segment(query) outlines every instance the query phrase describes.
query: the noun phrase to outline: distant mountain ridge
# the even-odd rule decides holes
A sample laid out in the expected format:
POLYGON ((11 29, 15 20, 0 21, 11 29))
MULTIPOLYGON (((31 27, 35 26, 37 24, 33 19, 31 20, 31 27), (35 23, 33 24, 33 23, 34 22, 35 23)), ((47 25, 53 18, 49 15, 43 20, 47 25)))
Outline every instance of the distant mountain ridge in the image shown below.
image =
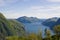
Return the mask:
POLYGON ((23 23, 30 23, 39 22, 43 22, 44 20, 43 19, 39 19, 35 17, 31 17, 24 16, 20 17, 17 19, 17 20, 23 23))
POLYGON ((38 29, 39 31, 41 28, 42 31, 46 30, 44 29, 49 27, 44 27, 46 26, 42 25, 42 21, 43 22, 47 19, 40 19, 35 17, 31 17, 21 16, 23 17, 19 17, 19 18, 15 20, 19 20, 18 21, 24 24, 25 28, 26 31, 30 33, 35 32, 33 33, 38 33, 38 29))
POLYGON ((54 26, 59 25, 60 25, 60 18, 56 17, 52 18, 50 18, 45 21, 42 23, 43 25, 48 26, 52 29, 54 26))
POLYGON ((54 29, 52 28, 56 25, 59 25, 60 23, 60 18, 56 17, 51 18, 47 19, 39 19, 35 17, 30 17, 22 16, 24 17, 19 17, 17 20, 25 25, 25 29, 30 31, 30 32, 34 31, 32 32, 37 32, 39 28, 41 28, 39 29, 45 30, 45 28, 54 29), (43 28, 44 29, 42 29, 42 28, 43 28))

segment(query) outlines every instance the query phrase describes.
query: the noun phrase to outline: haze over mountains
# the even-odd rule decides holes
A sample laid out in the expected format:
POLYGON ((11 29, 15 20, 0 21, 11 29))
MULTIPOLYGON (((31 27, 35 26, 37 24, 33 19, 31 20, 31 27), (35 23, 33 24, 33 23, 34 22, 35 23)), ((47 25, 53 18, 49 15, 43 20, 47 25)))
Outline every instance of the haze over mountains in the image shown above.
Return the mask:
POLYGON ((34 17, 28 17, 24 16, 17 19, 17 20, 22 23, 24 24, 26 31, 31 32, 37 33, 39 29, 43 31, 47 28, 48 29, 52 29, 53 27, 54 26, 60 24, 60 18, 56 17, 51 18, 47 19, 41 19, 34 17))
MULTIPOLYGON (((27 16, 20 17, 16 19, 6 19, 3 14, 0 13, 0 35, 11 36, 15 36, 13 35, 18 36, 16 35, 20 36, 24 34, 25 33, 38 33, 38 32, 40 29, 43 33, 44 34, 44 30, 47 28, 48 29, 52 29, 55 25, 59 25, 60 23, 60 18, 56 17, 47 19, 41 19, 34 17, 25 17, 27 16)), ((52 30, 51 31, 52 33, 52 30)), ((43 35, 43 36, 44 36, 44 35, 43 35)))

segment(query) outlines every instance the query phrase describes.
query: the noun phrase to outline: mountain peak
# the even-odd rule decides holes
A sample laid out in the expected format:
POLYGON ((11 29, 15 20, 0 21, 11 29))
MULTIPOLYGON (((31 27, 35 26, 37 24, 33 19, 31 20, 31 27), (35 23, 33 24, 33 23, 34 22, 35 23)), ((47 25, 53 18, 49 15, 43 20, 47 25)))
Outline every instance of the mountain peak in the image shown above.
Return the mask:
POLYGON ((23 16, 17 19, 17 20, 23 23, 33 23, 45 21, 43 20, 35 17, 31 17, 23 16))
POLYGON ((21 16, 23 17, 18 17, 21 18, 29 18, 26 16, 21 16))

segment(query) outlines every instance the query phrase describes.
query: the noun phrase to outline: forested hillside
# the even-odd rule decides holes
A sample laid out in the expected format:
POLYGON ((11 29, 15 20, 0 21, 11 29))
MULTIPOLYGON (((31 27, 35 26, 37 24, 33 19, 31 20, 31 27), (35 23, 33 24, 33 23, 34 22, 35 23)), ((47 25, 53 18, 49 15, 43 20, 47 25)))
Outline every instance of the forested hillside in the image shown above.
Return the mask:
POLYGON ((19 22, 16 20, 10 20, 6 19, 2 13, 0 13, 0 36, 1 34, 0 39, 2 37, 3 40, 3 37, 12 36, 20 36, 24 34, 25 30, 23 24, 19 22))

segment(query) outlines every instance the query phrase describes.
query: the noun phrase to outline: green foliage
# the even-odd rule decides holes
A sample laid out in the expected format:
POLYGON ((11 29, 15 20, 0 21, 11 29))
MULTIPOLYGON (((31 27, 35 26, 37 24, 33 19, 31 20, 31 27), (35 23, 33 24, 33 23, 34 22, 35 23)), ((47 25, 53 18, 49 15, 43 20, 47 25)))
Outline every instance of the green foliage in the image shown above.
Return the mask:
POLYGON ((18 36, 8 36, 10 37, 6 37, 6 40, 18 40, 18 36))
MULTIPOLYGON (((5 37, 8 36, 20 36, 24 34, 25 32, 25 30, 23 24, 22 24, 15 20, 9 20, 4 17, 3 14, 0 13, 0 35, 2 35, 5 37), (20 34, 21 35, 19 35, 19 34, 20 34)), ((1 39, 2 36, 0 36, 1 39)))
POLYGON ((54 28, 54 33, 55 31, 56 35, 55 39, 57 40, 58 39, 59 40, 60 38, 60 25, 56 25, 54 28))
POLYGON ((52 40, 51 35, 51 34, 50 30, 46 29, 45 30, 46 40, 52 40))
POLYGON ((56 34, 60 34, 60 25, 58 25, 54 27, 54 30, 56 34))
POLYGON ((18 35, 20 36, 21 35, 24 34, 25 29, 24 28, 23 24, 22 24, 16 20, 7 20, 0 12, 0 32, 4 34, 6 36, 18 35), (3 21, 3 19, 4 19, 4 20, 3 21), (19 35, 19 34, 20 34, 20 35, 19 35))
POLYGON ((28 36, 29 40, 38 40, 38 38, 36 34, 32 33, 28 36))
POLYGON ((40 29, 38 32, 38 40, 42 40, 42 31, 40 29))
POLYGON ((24 35, 25 31, 24 27, 21 23, 16 20, 8 20, 10 21, 10 25, 12 30, 13 35, 14 35, 17 36, 15 35, 19 36, 24 35))

